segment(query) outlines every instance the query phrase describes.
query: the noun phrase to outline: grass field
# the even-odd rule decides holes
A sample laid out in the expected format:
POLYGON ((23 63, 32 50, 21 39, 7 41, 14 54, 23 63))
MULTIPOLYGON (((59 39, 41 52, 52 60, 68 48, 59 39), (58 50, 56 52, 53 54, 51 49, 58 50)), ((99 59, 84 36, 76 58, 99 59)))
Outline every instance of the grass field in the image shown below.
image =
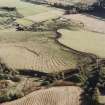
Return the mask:
POLYGON ((21 19, 17 19, 15 22, 21 25, 25 26, 29 26, 33 24, 33 23, 37 23, 42 22, 53 19, 55 19, 63 15, 64 12, 60 10, 50 10, 50 11, 37 14, 30 16, 25 17, 21 19))
POLYGON ((0 58, 10 67, 14 69, 23 69, 30 70, 28 69, 36 70, 49 73, 52 72, 54 72, 76 68, 78 62, 78 58, 75 54, 67 52, 61 49, 61 46, 60 46, 52 39, 48 37, 53 37, 54 33, 50 32, 15 32, 6 31, 0 33, 0 58))
POLYGON ((31 20, 35 22, 42 22, 48 20, 57 18, 63 15, 64 12, 59 10, 53 10, 51 11, 45 12, 37 15, 25 17, 26 19, 31 20))
POLYGON ((33 24, 33 21, 25 18, 21 18, 23 19, 17 19, 15 22, 23 26, 29 26, 33 24))
POLYGON ((45 5, 40 5, 34 4, 27 2, 26 2, 19 0, 0 0, 0 7, 9 7, 16 8, 16 11, 12 12, 1 10, 0 11, 0 29, 3 29, 9 27, 7 28, 11 27, 9 25, 14 23, 14 21, 19 24, 25 26, 29 26, 33 24, 33 22, 34 22, 38 21, 39 23, 38 19, 40 19, 40 21, 42 21, 48 19, 57 18, 55 17, 61 16, 61 12, 62 13, 59 9, 52 8, 45 5), (50 17, 49 13, 50 14, 50 11, 54 11, 51 14, 52 14, 50 17), (20 16, 21 18, 21 19, 19 18, 20 16))
POLYGON ((41 5, 31 4, 32 3, 23 2, 19 0, 0 0, 0 6, 2 7, 3 6, 12 7, 16 7, 19 13, 23 15, 24 16, 28 16, 33 15, 44 12, 51 10, 52 10, 52 8, 41 5))
MULTIPOLYGON (((18 19, 17 18, 15 22, 21 25, 25 26, 29 26, 34 22, 38 22, 45 21, 47 20, 56 18, 60 16, 64 13, 62 10, 54 8, 49 7, 45 5, 40 5, 34 4, 27 2, 26 2, 19 0, 0 0, 0 7, 16 7, 18 13, 24 17, 25 18, 18 19)), ((1 19, 2 24, 4 20, 5 22, 5 18, 8 18, 6 17, 4 18, 0 17, 2 20, 1 19)))
POLYGON ((81 30, 77 31, 71 31, 69 30, 61 29, 57 31, 62 34, 62 36, 59 40, 59 42, 60 42, 65 45, 70 47, 71 48, 72 48, 79 51, 90 53, 92 53, 96 55, 101 57, 105 57, 105 47, 104 49, 105 45, 105 40, 104 42, 105 38, 105 34, 93 33, 94 32, 82 31, 83 30, 79 31, 81 30))
POLYGON ((84 24, 84 28, 90 30, 90 31, 94 31, 100 33, 105 33, 105 21, 104 21, 101 19, 95 16, 93 16, 86 14, 88 15, 84 14, 74 14, 70 15, 65 15, 64 18, 69 19, 76 22, 80 22, 80 23, 84 24))

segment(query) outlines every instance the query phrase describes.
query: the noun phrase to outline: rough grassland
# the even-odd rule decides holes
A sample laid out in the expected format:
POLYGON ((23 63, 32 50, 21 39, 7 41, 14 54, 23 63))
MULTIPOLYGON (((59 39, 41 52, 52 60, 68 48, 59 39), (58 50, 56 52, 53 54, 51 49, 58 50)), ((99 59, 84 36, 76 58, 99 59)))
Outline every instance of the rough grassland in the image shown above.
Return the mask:
POLYGON ((80 98, 81 98, 80 96, 82 92, 82 90, 78 87, 73 86, 69 86, 67 87, 55 87, 48 89, 44 90, 36 91, 28 95, 27 96, 12 102, 1 104, 2 105, 80 105, 81 101, 80 98))
POLYGON ((57 31, 62 34, 62 36, 59 40, 59 42, 60 42, 65 45, 66 45, 71 48, 76 49, 74 50, 90 53, 92 53, 101 57, 105 57, 105 40, 104 42, 105 38, 105 34, 93 33, 94 32, 82 31, 83 30, 79 31, 81 30, 77 31, 72 31, 64 29, 61 29, 57 31))

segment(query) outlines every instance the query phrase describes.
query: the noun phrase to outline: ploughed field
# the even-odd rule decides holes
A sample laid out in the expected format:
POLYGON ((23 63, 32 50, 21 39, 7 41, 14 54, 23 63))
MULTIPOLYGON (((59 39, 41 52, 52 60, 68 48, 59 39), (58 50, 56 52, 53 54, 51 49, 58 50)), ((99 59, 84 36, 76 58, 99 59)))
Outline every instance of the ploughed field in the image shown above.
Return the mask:
POLYGON ((80 95, 82 94, 82 89, 78 87, 72 86, 68 86, 66 87, 55 87, 47 89, 43 89, 32 93, 28 95, 27 96, 22 98, 15 101, 10 102, 2 104, 0 105, 34 105, 32 104, 37 105, 80 105, 81 103, 81 99, 80 95))
POLYGON ((0 36, 0 57, 3 62, 9 67, 13 69, 32 70, 40 71, 48 73, 55 72, 57 72, 65 70, 72 69, 76 68, 76 67, 78 63, 78 53, 76 56, 76 54, 72 52, 70 54, 67 50, 66 52, 63 47, 56 42, 53 38, 54 37, 55 37, 55 33, 51 32, 22 32, 4 31, 6 32, 1 31, 0 36), (51 36, 52 38, 50 38, 51 36))

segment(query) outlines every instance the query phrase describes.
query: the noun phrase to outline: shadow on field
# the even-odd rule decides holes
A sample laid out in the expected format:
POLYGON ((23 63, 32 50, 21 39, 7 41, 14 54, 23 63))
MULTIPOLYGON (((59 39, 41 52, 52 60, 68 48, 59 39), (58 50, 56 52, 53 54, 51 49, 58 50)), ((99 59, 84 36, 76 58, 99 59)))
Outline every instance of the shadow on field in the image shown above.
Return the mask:
POLYGON ((20 69, 18 70, 20 75, 25 75, 34 77, 38 77, 47 76, 48 74, 43 72, 37 71, 30 69, 20 69))
POLYGON ((31 69, 32 70, 28 69, 22 69, 20 70, 21 69, 18 70, 20 75, 28 76, 42 78, 43 79, 50 80, 54 80, 54 78, 59 79, 57 80, 64 79, 66 80, 67 78, 68 80, 73 76, 79 73, 79 69, 71 69, 65 70, 61 72, 53 73, 46 73, 38 71, 33 70, 31 69), (61 77, 64 76, 64 78, 61 77))
POLYGON ((53 76, 47 73, 42 72, 30 69, 19 69, 18 71, 20 75, 28 76, 41 78, 46 79, 52 79, 53 81, 53 76))

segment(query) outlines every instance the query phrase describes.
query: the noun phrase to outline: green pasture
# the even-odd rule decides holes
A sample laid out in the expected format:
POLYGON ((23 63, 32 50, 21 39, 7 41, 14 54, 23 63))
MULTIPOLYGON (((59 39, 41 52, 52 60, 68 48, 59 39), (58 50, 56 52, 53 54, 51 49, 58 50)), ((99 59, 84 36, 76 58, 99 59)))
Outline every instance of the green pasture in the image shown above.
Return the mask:
POLYGON ((88 53, 92 53, 96 55, 101 57, 105 57, 105 40, 104 42, 105 38, 105 34, 103 34, 92 32, 80 30, 75 31, 77 30, 71 30, 61 29, 57 31, 62 34, 61 38, 59 39, 59 43, 60 42, 65 45, 69 47, 78 51, 80 51, 88 53))

